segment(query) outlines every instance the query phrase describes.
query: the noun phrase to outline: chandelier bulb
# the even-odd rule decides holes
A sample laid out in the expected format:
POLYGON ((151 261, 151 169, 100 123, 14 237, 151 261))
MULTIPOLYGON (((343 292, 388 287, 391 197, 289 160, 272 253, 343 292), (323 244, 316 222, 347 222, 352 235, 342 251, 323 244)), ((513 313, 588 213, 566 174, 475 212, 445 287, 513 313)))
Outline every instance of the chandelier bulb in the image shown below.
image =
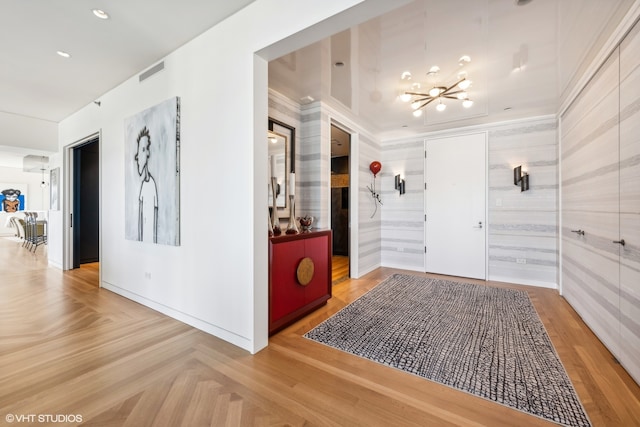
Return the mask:
POLYGON ((433 88, 428 91, 430 92, 428 92, 430 96, 435 98, 436 97, 440 95, 441 91, 441 89, 436 87, 433 87, 433 88))
POLYGON ((464 90, 468 89, 471 85, 472 82, 469 80, 465 78, 465 79, 461 81, 458 85, 459 88, 463 90, 464 90))
MULTIPOLYGON (((411 85, 411 88, 406 89, 409 93, 403 91, 399 94, 399 98, 403 101, 410 104, 413 111, 412 114, 416 117, 422 116, 424 108, 427 104, 434 102, 436 110, 440 112, 445 111, 447 106, 443 101, 445 98, 450 99, 456 99, 462 102, 464 108, 469 108, 473 105, 473 101, 469 97, 467 90, 472 84, 472 81, 468 79, 468 75, 465 68, 461 68, 452 74, 457 76, 457 83, 444 85, 436 79, 440 69, 436 64, 428 70, 427 75, 431 81, 424 89, 420 89, 420 83, 410 81, 410 74, 407 70, 402 75, 402 80, 411 85), (428 86, 432 87, 427 90, 428 86)), ((472 59, 468 55, 464 55, 459 58, 458 62, 461 67, 468 65, 472 59)))

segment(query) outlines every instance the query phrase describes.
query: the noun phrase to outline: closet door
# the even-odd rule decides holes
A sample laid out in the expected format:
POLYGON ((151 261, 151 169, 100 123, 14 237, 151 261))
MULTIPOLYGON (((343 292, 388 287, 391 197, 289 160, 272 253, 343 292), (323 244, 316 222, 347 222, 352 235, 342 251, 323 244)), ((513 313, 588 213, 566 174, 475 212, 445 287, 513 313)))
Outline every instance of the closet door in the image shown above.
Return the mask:
POLYGON ((617 49, 604 64, 580 95, 562 117, 561 126, 562 148, 561 156, 562 214, 562 293, 593 331, 615 355, 619 354, 619 245, 612 242, 619 237, 619 129, 618 122, 619 100, 619 57, 617 49))
POLYGON ((640 25, 636 25, 620 46, 620 234, 619 238, 625 240, 625 245, 619 247, 620 257, 620 315, 621 351, 618 359, 627 370, 640 384, 640 320, 640 25))

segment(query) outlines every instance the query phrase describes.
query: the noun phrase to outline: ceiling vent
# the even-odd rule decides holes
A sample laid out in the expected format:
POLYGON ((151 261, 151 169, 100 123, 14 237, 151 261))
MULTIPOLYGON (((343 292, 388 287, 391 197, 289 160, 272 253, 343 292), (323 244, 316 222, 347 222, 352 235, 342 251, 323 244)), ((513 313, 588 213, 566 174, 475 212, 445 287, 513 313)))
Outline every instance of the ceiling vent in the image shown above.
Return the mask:
POLYGON ((155 65, 139 75, 139 82, 141 82, 145 80, 164 69, 164 61, 161 62, 155 65))
POLYGON ((49 160, 48 156, 28 155, 23 158, 23 172, 36 172, 40 173, 43 169, 47 169, 49 160))

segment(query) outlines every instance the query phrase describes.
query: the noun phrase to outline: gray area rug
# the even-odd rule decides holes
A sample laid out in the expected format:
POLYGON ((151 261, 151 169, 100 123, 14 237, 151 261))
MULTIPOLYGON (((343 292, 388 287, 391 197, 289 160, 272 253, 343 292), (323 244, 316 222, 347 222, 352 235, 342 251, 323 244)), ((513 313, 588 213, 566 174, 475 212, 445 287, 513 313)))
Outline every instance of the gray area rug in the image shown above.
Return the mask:
POLYGON ((395 274, 306 334, 305 337, 330 346, 496 402, 559 424, 569 426, 590 426, 589 420, 542 324, 525 291, 467 284, 408 275, 395 274))

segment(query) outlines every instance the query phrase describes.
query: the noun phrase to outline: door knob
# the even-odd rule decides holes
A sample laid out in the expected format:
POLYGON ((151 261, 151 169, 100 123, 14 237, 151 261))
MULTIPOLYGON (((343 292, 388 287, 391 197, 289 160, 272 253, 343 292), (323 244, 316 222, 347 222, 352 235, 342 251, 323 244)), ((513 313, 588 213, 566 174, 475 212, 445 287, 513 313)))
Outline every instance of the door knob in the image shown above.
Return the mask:
POLYGON ((584 230, 578 229, 580 230, 571 230, 571 232, 576 233, 579 235, 583 235, 585 234, 584 230))
POLYGON ((474 226, 474 228, 480 228, 480 230, 483 226, 482 225, 482 221, 479 221, 477 226, 474 226))
POLYGON ((625 246, 625 241, 626 240, 622 239, 618 241, 613 241, 613 243, 614 243, 621 244, 619 245, 625 246))

